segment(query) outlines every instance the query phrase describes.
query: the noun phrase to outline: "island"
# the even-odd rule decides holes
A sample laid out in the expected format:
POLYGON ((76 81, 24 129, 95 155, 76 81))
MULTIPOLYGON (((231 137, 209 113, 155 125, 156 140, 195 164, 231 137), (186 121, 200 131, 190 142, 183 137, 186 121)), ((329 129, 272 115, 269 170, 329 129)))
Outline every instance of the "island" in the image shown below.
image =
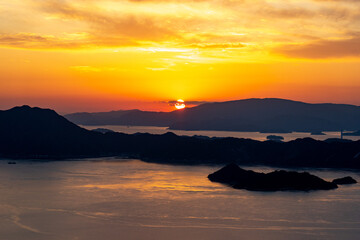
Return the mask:
POLYGON ((109 129, 103 128, 98 128, 90 130, 92 131, 102 133, 104 134, 109 133, 113 133, 114 131, 109 129))
POLYGON ((285 191, 294 190, 299 191, 322 190, 328 190, 335 189, 338 187, 336 183, 326 181, 307 172, 284 171, 286 170, 275 171, 268 173, 260 173, 249 170, 245 170, 241 168, 236 164, 232 163, 213 173, 207 176, 210 181, 226 184, 236 189, 243 189, 253 191, 285 191))
POLYGON ((332 182, 338 185, 352 184, 356 184, 357 182, 356 180, 349 176, 345 177, 336 179, 335 178, 332 182))
POLYGON ((321 131, 314 131, 310 133, 312 134, 310 135, 319 135, 317 136, 323 135, 327 135, 321 131))
POLYGON ((279 141, 280 142, 284 140, 284 137, 275 135, 269 135, 268 137, 267 135, 267 140, 272 141, 279 141))

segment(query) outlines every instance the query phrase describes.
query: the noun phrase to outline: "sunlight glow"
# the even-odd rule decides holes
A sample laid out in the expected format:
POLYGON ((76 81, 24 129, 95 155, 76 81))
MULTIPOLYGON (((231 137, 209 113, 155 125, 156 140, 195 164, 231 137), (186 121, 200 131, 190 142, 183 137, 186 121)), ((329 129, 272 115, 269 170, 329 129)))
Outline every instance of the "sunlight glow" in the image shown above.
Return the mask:
POLYGON ((175 105, 175 108, 179 110, 182 109, 184 109, 186 106, 184 100, 180 99, 178 100, 177 101, 175 105))

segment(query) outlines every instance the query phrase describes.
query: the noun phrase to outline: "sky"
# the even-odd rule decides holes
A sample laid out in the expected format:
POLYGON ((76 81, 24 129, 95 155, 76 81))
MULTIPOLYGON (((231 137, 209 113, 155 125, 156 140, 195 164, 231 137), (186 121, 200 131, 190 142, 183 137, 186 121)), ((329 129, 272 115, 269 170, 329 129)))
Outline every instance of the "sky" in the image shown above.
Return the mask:
POLYGON ((360 0, 354 0, 116 0, 0 0, 0 109, 6 109, 19 104, 52 108, 63 113, 82 111, 104 111, 133 108, 156 111, 169 111, 174 109, 173 102, 178 99, 184 99, 188 106, 204 102, 223 101, 250 98, 277 97, 309 102, 328 102, 360 105, 360 0))

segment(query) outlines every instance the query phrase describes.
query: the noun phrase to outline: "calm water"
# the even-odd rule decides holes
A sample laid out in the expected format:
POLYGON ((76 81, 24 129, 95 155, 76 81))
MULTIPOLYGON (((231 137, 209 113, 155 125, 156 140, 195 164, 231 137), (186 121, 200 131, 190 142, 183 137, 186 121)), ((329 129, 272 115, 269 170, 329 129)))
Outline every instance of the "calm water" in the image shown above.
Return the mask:
MULTIPOLYGON (((358 239, 360 232, 360 184, 341 187, 333 191, 263 193, 232 189, 219 184, 209 182, 206 176, 219 167, 207 166, 175 166, 145 163, 137 160, 124 160, 102 159, 103 160, 43 162, 20 161, 15 165, 8 165, 6 161, 0 161, 0 239, 9 240, 96 240, 134 239, 159 240, 165 239, 178 240, 247 239, 252 240, 263 239, 290 240, 304 239, 349 240, 358 239)), ((349 175, 360 181, 360 174, 355 172, 310 171, 327 179, 349 175)), ((254 168, 258 170, 268 171, 272 168, 254 168)))
MULTIPOLYGON (((117 132, 121 132, 129 134, 139 133, 163 134, 170 131, 178 135, 183 136, 188 136, 199 135, 211 137, 229 137, 244 138, 248 138, 261 141, 265 141, 267 136, 272 135, 283 136, 285 141, 290 141, 299 138, 311 137, 311 138, 319 140, 324 140, 330 138, 340 138, 340 132, 323 132, 327 135, 310 135, 310 133, 298 132, 289 133, 285 134, 279 133, 274 134, 254 132, 242 132, 220 131, 194 131, 172 130, 168 130, 167 127, 138 126, 107 125, 103 126, 81 126, 90 130, 98 128, 104 128, 112 130, 117 132)), ((356 140, 360 140, 360 136, 344 136, 344 139, 356 140)))

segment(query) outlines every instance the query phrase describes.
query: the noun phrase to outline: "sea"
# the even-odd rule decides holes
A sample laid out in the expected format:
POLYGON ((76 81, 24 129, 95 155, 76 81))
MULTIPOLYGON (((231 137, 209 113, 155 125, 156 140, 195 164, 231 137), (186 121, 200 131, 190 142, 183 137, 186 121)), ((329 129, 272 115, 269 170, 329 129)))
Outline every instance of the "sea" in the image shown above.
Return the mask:
MULTIPOLYGON (((291 192, 256 192, 234 189, 222 184, 210 182, 206 176, 223 166, 215 165, 187 166, 148 163, 135 159, 100 158, 94 159, 59 161, 45 161, 15 160, 16 164, 8 164, 8 160, 0 160, 0 240, 165 240, 262 240, 266 239, 271 240, 357 240, 360 235, 360 184, 341 186, 337 189, 328 191, 291 192)), ((330 181, 337 177, 351 176, 360 182, 360 172, 354 171, 319 169, 296 169, 300 171, 306 171, 330 181)), ((263 172, 271 172, 274 168, 258 166, 245 168, 263 172)))
MULTIPOLYGON (((284 139, 284 141, 289 141, 294 140, 299 138, 303 138, 310 137, 317 140, 325 140, 331 138, 341 138, 341 134, 340 131, 336 132, 322 132, 326 135, 312 135, 309 133, 303 132, 281 133, 271 133, 249 132, 222 131, 195 131, 175 130, 171 130, 166 127, 140 126, 109 125, 97 126, 90 126, 80 125, 80 126, 89 130, 100 128, 108 129, 116 132, 120 132, 129 134, 140 133, 163 134, 168 132, 172 132, 180 136, 192 136, 197 135, 197 136, 220 137, 228 137, 241 138, 252 139, 256 140, 263 141, 267 140, 267 136, 271 135, 282 136, 284 139)), ((360 140, 360 136, 346 136, 346 135, 342 138, 355 141, 360 140)))

